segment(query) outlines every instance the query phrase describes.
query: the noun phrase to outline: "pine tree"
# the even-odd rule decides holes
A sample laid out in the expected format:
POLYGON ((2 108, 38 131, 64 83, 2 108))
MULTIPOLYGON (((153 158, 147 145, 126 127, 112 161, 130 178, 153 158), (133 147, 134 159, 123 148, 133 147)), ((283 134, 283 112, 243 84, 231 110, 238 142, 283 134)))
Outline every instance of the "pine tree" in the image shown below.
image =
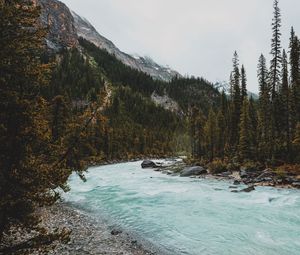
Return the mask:
POLYGON ((241 95, 240 82, 239 61, 237 52, 234 53, 233 62, 233 67, 232 76, 233 88, 230 105, 230 146, 232 151, 235 151, 238 143, 239 123, 240 118, 241 106, 241 95))
POLYGON ((0 194, 0 242, 4 230, 12 222, 26 226, 30 232, 38 221, 32 214, 36 206, 49 205, 56 201, 59 197, 55 189, 59 187, 66 190, 66 182, 71 172, 64 162, 57 167, 52 168, 55 161, 61 153, 60 147, 52 144, 51 126, 49 118, 51 114, 48 102, 41 96, 41 92, 48 84, 52 66, 43 62, 41 56, 43 56, 46 31, 39 25, 40 9, 30 1, 14 0, 16 1, 0 1, 0 29, 1 33, 0 48, 0 109, 0 194))
POLYGON ((291 32, 290 43, 290 70, 291 78, 290 99, 290 109, 291 115, 290 113, 291 127, 291 136, 293 137, 297 122, 300 121, 300 43, 298 38, 295 34, 292 26, 291 32))
POLYGON ((274 15, 272 25, 273 36, 271 46, 271 52, 270 52, 272 56, 270 67, 270 79, 271 91, 271 95, 272 101, 274 98, 277 91, 278 93, 279 88, 280 78, 280 67, 282 59, 281 56, 281 34, 280 30, 281 26, 281 15, 280 10, 278 4, 278 0, 274 0, 274 6, 273 4, 274 10, 274 15))
POLYGON ((268 71, 266 65, 266 61, 265 56, 261 54, 258 65, 258 69, 257 73, 259 85, 259 98, 258 121, 258 155, 263 159, 270 159, 271 141, 271 120, 270 113, 271 107, 270 100, 271 88, 268 82, 268 71))
POLYGON ((257 139, 258 133, 258 120, 256 103, 251 95, 249 102, 249 108, 250 126, 250 131, 249 129, 250 134, 250 138, 253 145, 253 154, 254 158, 256 158, 257 152, 258 143, 257 139))
POLYGON ((289 92, 288 71, 288 66, 287 55, 285 51, 286 50, 283 50, 282 59, 282 79, 280 95, 281 103, 281 112, 279 113, 281 117, 281 135, 283 146, 284 148, 285 146, 285 153, 284 153, 287 160, 287 157, 290 153, 290 117, 289 112, 290 114, 290 108, 289 103, 290 105, 289 92))
POLYGON ((242 65, 241 72, 241 101, 242 103, 247 96, 248 96, 247 89, 247 83, 246 72, 244 66, 245 65, 242 65))
POLYGON ((223 113, 222 109, 220 109, 217 114, 216 119, 216 152, 217 156, 223 159, 224 159, 225 153, 226 135, 226 124, 225 117, 223 113))
POLYGON ((205 137, 206 141, 206 150, 209 160, 212 161, 216 155, 215 153, 216 149, 217 140, 216 132, 217 134, 216 127, 217 129, 216 119, 216 115, 212 108, 209 113, 208 118, 205 125, 204 130, 205 137))
POLYGON ((251 136, 250 134, 251 130, 251 121, 249 113, 249 102, 247 98, 243 101, 243 105, 241 115, 240 130, 240 134, 238 150, 239 157, 241 161, 251 160, 253 157, 253 148, 251 136))

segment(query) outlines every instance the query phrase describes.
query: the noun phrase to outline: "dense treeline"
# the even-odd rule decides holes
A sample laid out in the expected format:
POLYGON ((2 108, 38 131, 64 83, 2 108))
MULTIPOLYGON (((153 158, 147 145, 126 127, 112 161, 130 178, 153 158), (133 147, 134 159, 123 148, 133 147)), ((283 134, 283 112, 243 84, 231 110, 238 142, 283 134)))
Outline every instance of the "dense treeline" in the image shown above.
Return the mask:
POLYGON ((210 105, 218 105, 219 99, 219 92, 211 83, 202 78, 197 78, 189 77, 191 78, 175 77, 172 81, 168 82, 157 80, 155 80, 147 74, 136 70, 124 64, 106 51, 99 48, 93 44, 83 39, 80 39, 80 44, 85 49, 87 54, 93 57, 95 61, 114 86, 120 86, 118 85, 129 86, 134 91, 139 92, 145 96, 149 97, 154 91, 160 95, 166 94, 176 101, 184 112, 186 112, 192 104, 203 109, 203 111, 207 113, 210 105))
POLYGON ((83 170, 93 162, 100 163, 104 161, 119 159, 128 159, 146 156, 161 156, 170 155, 181 150, 188 150, 189 142, 184 118, 155 105, 149 97, 154 91, 159 92, 166 88, 167 83, 153 80, 150 76, 127 67, 104 51, 98 51, 90 45, 79 49, 67 49, 55 56, 45 56, 45 38, 47 30, 39 24, 40 9, 29 1, 19 0, 15 1, 0 1, 0 29, 1 33, 0 50, 0 108, 0 237, 1 249, 10 252, 23 247, 31 247, 28 242, 16 247, 3 247, 1 241, 5 232, 13 225, 26 226, 30 232, 34 227, 39 236, 34 238, 34 245, 48 244, 58 238, 67 239, 68 234, 64 230, 51 233, 35 227, 39 221, 33 214, 36 207, 52 204, 59 199, 58 188, 68 191, 66 182, 70 174, 75 170, 84 180, 83 170), (95 52, 90 51, 91 47, 95 52))
POLYGON ((271 165, 279 165, 285 163, 300 163, 300 155, 299 139, 300 117, 300 44, 299 40, 292 27, 289 50, 282 50, 280 36, 281 18, 278 0, 274 0, 274 16, 272 26, 273 35, 271 47, 271 62, 268 70, 264 54, 259 57, 258 68, 259 98, 257 102, 247 96, 247 81, 245 67, 240 68, 238 55, 235 51, 233 59, 233 69, 230 76, 230 93, 229 97, 222 93, 220 107, 212 108, 207 118, 198 108, 194 107, 191 112, 190 119, 190 129, 193 142, 193 154, 194 158, 210 160, 218 159, 242 163, 253 161, 271 165))
MULTIPOLYGON (((0 1, 0 29, 1 33, 0 48, 0 133, 0 242, 6 229, 12 224, 22 224, 30 230, 39 222, 32 214, 36 206, 49 205, 59 198, 56 188, 67 190, 66 181, 73 170, 80 172, 81 169, 72 155, 74 151, 70 150, 76 142, 73 138, 73 134, 80 133, 81 128, 74 126, 81 124, 77 120, 69 123, 72 133, 66 132, 67 125, 57 122, 53 113, 57 111, 63 116, 67 115, 64 106, 64 101, 59 98, 55 98, 51 101, 45 98, 42 93, 48 85, 51 73, 52 63, 46 63, 42 61, 44 53, 44 39, 47 31, 39 25, 40 9, 29 1, 15 0, 17 1, 0 1)), ((50 242, 54 239, 67 237, 64 231, 49 234, 41 229, 35 229, 40 231, 41 239, 50 242)))
MULTIPOLYGON (((107 76, 111 67, 107 67, 102 61, 109 61, 105 59, 98 60, 102 54, 90 55, 85 54, 84 57, 77 49, 73 49, 62 54, 60 58, 60 63, 53 73, 51 84, 47 89, 46 94, 56 100, 58 96, 65 102, 66 108, 71 116, 83 112, 91 102, 96 102, 102 90, 108 94, 105 108, 101 113, 100 121, 94 121, 88 128, 88 138, 85 142, 85 149, 81 149, 81 155, 90 156, 90 162, 100 162, 105 160, 128 159, 137 158, 145 156, 160 156, 169 155, 176 152, 175 150, 188 150, 188 145, 189 141, 186 136, 179 144, 179 137, 174 137, 174 130, 187 135, 185 120, 177 115, 157 106, 151 101, 150 96, 146 96, 144 88, 148 84, 140 83, 138 91, 134 86, 125 86, 129 81, 129 84, 136 84, 132 81, 128 78, 124 82, 122 77, 109 75, 115 79, 114 84, 107 76), (174 146, 174 139, 178 142, 174 146)), ((149 78, 153 84, 159 83, 146 75, 138 72, 120 63, 119 73, 128 73, 126 77, 131 77, 135 81, 136 74, 149 78)), ((62 123, 69 122, 65 114, 61 114, 55 113, 55 119, 62 123)), ((113 57, 104 52, 102 53, 115 62, 119 62, 113 57)))
POLYGON ((180 141, 178 134, 187 134, 183 120, 176 115, 169 112, 160 107, 158 107, 148 98, 143 97, 140 93, 134 91, 128 87, 119 87, 116 91, 111 107, 107 109, 108 125, 108 132, 107 132, 109 143, 107 155, 108 159, 124 159, 148 156, 161 156, 174 155, 174 153, 188 149, 188 139, 183 137, 180 141))

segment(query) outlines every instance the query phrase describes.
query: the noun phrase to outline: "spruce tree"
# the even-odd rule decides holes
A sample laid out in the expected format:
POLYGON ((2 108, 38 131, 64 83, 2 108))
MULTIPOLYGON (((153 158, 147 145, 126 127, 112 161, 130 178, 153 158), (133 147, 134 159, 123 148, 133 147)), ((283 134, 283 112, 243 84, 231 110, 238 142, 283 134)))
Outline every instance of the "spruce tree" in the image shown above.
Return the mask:
POLYGON ((249 102, 247 98, 246 98, 243 103, 241 114, 239 140, 238 152, 239 158, 242 162, 247 160, 251 160, 253 157, 253 148, 251 136, 250 131, 251 133, 251 121, 249 111, 249 102))
POLYGON ((271 95, 272 101, 274 98, 276 93, 279 89, 280 77, 280 68, 282 59, 281 56, 281 34, 280 30, 281 26, 281 16, 280 9, 278 5, 278 0, 274 0, 274 6, 273 4, 274 10, 274 15, 272 25, 272 29, 273 35, 271 45, 271 57, 272 55, 270 66, 270 79, 271 91, 271 95))
MULTIPOLYGON (((60 146, 52 143, 51 125, 49 104, 40 94, 48 84, 51 71, 50 65, 43 62, 41 57, 44 52, 46 30, 40 27, 40 8, 31 1, 14 0, 16 1, 0 1, 0 29, 1 33, 0 48, 0 109, 0 200, 0 242, 3 233, 12 222, 19 224, 31 230, 36 226, 38 220, 33 214, 36 207, 54 203, 59 197, 55 189, 59 187, 66 190, 66 182, 71 172, 65 161, 56 167, 52 167, 62 152, 60 146)), ((42 237, 48 234, 41 233, 42 237)))
POLYGON ((298 37, 295 35, 293 27, 292 27, 291 31, 290 44, 289 48, 290 52, 290 72, 291 76, 290 99, 290 107, 291 115, 290 113, 291 127, 291 136, 293 137, 295 132, 294 131, 296 127, 297 122, 300 121, 300 43, 298 37))
POLYGON ((216 152, 217 156, 223 159, 224 159, 225 153, 226 135, 226 124, 225 117, 223 113, 222 109, 220 109, 217 114, 216 119, 216 152))
POLYGON ((253 147, 253 155, 255 159, 257 154, 258 140, 258 120, 256 103, 251 95, 249 102, 249 108, 250 126, 250 137, 253 147))
POLYGON ((266 60, 263 54, 261 54, 258 64, 258 68, 257 72, 259 87, 259 96, 258 119, 258 155, 263 159, 270 159, 271 141, 271 119, 270 115, 271 107, 270 101, 271 89, 268 82, 268 71, 266 65, 266 60))
POLYGON ((206 150, 208 157, 209 160, 212 161, 216 155, 215 152, 216 151, 217 137, 216 135, 217 131, 216 115, 212 108, 209 113, 208 118, 205 125, 204 130, 205 137, 206 143, 206 150))
POLYGON ((231 150, 233 153, 236 149, 238 142, 239 124, 241 108, 241 97, 240 80, 239 61, 237 52, 235 52, 234 55, 233 60, 233 64, 232 79, 233 85, 232 83, 233 88, 230 105, 230 144, 231 150))
POLYGON ((289 158, 287 157, 290 153, 290 102, 289 95, 288 66, 287 55, 285 51, 286 50, 283 50, 282 59, 282 78, 280 95, 281 107, 280 112, 278 113, 281 117, 281 140, 285 149, 285 159, 289 158))
POLYGON ((244 66, 245 65, 242 65, 241 72, 241 101, 242 103, 247 96, 248 96, 247 89, 247 83, 246 72, 244 66))

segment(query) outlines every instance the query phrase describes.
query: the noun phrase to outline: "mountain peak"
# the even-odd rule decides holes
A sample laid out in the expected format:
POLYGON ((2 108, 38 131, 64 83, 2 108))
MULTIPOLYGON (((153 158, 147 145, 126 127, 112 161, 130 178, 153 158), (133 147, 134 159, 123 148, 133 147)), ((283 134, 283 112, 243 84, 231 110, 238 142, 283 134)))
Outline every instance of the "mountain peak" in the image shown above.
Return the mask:
POLYGON ((74 20, 74 25, 76 28, 78 37, 81 37, 95 44, 98 48, 105 49, 109 53, 113 55, 122 62, 127 65, 133 68, 146 73, 153 77, 153 78, 168 81, 177 76, 181 76, 179 73, 171 69, 172 68, 162 66, 158 64, 148 56, 142 57, 136 54, 131 55, 123 52, 114 45, 114 43, 109 40, 98 33, 98 32, 95 28, 87 19, 83 18, 74 12, 72 12, 74 20))

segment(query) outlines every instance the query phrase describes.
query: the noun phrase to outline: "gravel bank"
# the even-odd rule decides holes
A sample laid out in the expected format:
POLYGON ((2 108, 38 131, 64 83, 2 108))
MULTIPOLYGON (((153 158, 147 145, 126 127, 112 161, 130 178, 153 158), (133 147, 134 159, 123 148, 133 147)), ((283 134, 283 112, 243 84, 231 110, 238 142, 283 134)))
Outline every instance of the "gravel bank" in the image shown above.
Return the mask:
POLYGON ((58 244, 54 250, 49 252, 48 254, 55 255, 91 255, 89 254, 98 255, 147 255, 162 254, 159 253, 149 246, 147 249, 137 241, 134 237, 127 233, 118 229, 115 229, 105 223, 88 216, 73 208, 67 204, 63 203, 58 203, 49 208, 42 209, 41 214, 46 226, 50 228, 62 227, 66 227, 72 230, 71 236, 71 241, 67 244, 58 244))

